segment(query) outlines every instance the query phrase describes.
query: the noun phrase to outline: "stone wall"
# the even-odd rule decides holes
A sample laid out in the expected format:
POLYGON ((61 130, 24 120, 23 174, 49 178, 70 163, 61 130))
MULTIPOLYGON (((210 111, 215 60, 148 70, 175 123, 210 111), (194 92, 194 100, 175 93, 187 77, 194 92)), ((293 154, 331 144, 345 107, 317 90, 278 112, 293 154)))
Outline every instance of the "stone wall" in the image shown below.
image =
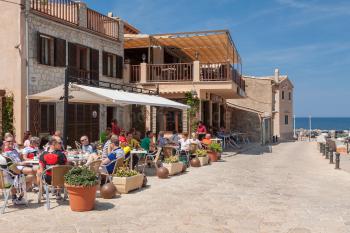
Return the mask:
MULTIPOLYGON (((68 42, 79 44, 91 48, 99 50, 99 79, 102 81, 118 83, 123 83, 125 80, 102 76, 103 65, 102 58, 102 51, 104 51, 123 56, 123 31, 120 29, 120 42, 108 39, 102 36, 95 35, 85 31, 58 23, 36 15, 32 14, 28 18, 29 24, 29 94, 35 94, 55 87, 64 83, 65 69, 64 67, 58 67, 43 65, 39 64, 37 60, 37 32, 58 38, 67 40, 66 53, 66 64, 68 64, 68 42)), ((59 131, 63 129, 63 104, 56 104, 56 127, 59 131)), ((107 125, 106 118, 106 107, 101 105, 100 108, 100 130, 104 130, 107 125)), ((123 28, 122 23, 120 28, 123 28)))
POLYGON ((249 139, 253 142, 260 142, 261 140, 261 125, 260 120, 258 114, 238 109, 229 107, 227 110, 231 116, 230 115, 231 121, 230 128, 231 130, 249 134, 249 139))

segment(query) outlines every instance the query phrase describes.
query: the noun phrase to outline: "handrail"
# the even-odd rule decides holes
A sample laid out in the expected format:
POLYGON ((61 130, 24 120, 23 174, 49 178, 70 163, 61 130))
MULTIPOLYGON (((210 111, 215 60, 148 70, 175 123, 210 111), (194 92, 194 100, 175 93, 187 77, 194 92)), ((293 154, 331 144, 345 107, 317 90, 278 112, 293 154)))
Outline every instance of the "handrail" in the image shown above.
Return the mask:
POLYGON ((132 83, 136 83, 140 82, 140 65, 131 65, 130 74, 130 82, 132 83))
POLYGON ((30 6, 32 10, 46 15, 54 17, 73 24, 78 25, 79 17, 79 6, 76 2, 69 0, 45 0, 47 1, 41 0, 30 0, 30 6))
POLYGON ((163 82, 184 81, 192 81, 193 79, 193 63, 173 63, 171 64, 147 64, 147 81, 152 82, 163 82))
POLYGON ((118 39, 119 39, 119 29, 120 31, 119 25, 119 21, 113 18, 104 15, 100 13, 89 8, 87 8, 87 28, 94 31, 101 33, 113 38, 118 39))

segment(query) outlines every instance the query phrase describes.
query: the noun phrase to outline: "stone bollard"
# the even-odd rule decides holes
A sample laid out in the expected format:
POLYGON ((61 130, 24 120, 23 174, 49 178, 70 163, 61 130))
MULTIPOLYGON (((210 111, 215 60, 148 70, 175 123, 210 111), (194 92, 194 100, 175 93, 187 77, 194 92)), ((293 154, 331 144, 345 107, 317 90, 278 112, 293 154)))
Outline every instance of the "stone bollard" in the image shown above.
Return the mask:
POLYGON ((334 164, 333 159, 333 151, 331 148, 329 156, 330 162, 328 163, 333 164, 334 164))
POLYGON ((322 156, 324 149, 324 145, 325 147, 324 143, 321 143, 321 149, 320 152, 322 156))
POLYGON ((331 152, 331 148, 329 146, 328 153, 327 151, 325 159, 329 159, 329 156, 331 152))
POLYGON ((340 169, 340 153, 335 153, 336 157, 335 161, 336 161, 335 165, 335 169, 340 169))

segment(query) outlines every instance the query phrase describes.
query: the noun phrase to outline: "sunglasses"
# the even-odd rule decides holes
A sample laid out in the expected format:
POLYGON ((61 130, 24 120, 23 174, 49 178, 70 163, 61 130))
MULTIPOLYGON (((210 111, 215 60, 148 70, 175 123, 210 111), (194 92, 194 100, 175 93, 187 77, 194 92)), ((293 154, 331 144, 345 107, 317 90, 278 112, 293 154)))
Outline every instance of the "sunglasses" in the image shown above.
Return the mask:
POLYGON ((4 141, 8 143, 13 143, 13 141, 4 141))

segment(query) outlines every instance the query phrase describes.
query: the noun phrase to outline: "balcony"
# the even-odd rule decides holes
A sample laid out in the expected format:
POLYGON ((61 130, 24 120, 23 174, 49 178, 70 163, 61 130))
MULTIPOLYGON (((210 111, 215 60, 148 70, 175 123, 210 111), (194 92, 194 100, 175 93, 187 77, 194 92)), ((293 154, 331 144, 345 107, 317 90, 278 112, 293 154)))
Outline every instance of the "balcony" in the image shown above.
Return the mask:
POLYGON ((160 86, 160 91, 164 90, 175 91, 173 90, 184 91, 192 90, 194 84, 199 90, 207 90, 213 93, 229 98, 234 98, 238 96, 244 96, 245 87, 245 83, 238 71, 229 63, 201 63, 197 60, 192 63, 157 64, 150 64, 142 63, 139 65, 133 65, 129 67, 130 83, 138 83, 144 86, 149 86, 156 85, 160 86))
POLYGON ((30 4, 31 12, 58 22, 66 24, 70 26, 77 27, 81 29, 86 31, 113 39, 119 40, 119 35, 120 25, 118 20, 112 17, 106 16, 100 13, 90 9, 86 7, 85 3, 68 0, 30 0, 30 4))

